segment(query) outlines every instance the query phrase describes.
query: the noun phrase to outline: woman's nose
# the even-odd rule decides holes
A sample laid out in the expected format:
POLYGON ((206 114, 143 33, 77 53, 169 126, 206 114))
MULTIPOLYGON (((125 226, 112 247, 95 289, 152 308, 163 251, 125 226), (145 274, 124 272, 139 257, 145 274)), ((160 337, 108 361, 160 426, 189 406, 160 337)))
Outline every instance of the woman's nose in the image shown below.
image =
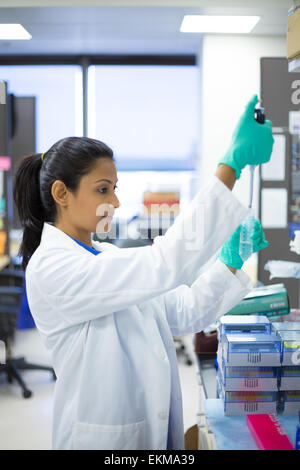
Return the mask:
POLYGON ((113 205, 115 208, 116 209, 120 207, 120 202, 117 196, 115 195, 117 194, 114 194, 114 198, 113 205))

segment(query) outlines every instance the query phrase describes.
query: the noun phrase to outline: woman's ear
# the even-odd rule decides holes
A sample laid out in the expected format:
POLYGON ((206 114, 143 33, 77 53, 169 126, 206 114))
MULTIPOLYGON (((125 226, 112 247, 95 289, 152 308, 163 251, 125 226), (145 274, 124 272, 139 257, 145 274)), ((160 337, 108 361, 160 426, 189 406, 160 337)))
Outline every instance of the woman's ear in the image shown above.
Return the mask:
POLYGON ((53 184, 51 189, 51 193, 53 198, 55 202, 61 206, 66 207, 68 203, 68 200, 69 192, 66 187, 64 183, 60 180, 56 180, 53 184))

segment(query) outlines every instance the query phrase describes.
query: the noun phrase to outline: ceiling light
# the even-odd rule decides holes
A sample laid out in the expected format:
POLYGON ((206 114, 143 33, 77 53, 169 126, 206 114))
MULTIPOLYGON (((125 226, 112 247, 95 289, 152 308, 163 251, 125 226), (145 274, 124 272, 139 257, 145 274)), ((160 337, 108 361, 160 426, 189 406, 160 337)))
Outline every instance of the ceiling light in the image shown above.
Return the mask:
POLYGON ((199 15, 185 15, 180 28, 180 32, 199 33, 250 33, 261 17, 257 16, 221 16, 199 15))
POLYGON ((27 40, 32 38, 32 37, 24 27, 20 24, 0 24, 0 40, 27 40))

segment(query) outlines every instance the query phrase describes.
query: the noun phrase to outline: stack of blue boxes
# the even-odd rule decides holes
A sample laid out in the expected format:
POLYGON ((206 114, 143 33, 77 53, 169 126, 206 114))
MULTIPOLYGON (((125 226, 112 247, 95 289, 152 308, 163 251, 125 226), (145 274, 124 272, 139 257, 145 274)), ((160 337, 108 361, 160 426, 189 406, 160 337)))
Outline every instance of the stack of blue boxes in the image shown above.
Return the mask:
POLYGON ((224 404, 225 416, 238 415, 281 412, 285 414, 297 413, 300 409, 300 360, 297 355, 300 350, 300 327, 298 323, 285 322, 271 324, 267 317, 253 315, 241 316, 235 315, 231 316, 227 315, 221 318, 218 332, 219 344, 217 356, 218 364, 218 393, 224 404))
POLYGON ((272 323, 272 331, 282 339, 282 366, 279 371, 280 380, 279 385, 280 394, 279 395, 279 410, 285 414, 292 414, 300 412, 300 324, 296 322, 281 322, 277 323, 272 323))

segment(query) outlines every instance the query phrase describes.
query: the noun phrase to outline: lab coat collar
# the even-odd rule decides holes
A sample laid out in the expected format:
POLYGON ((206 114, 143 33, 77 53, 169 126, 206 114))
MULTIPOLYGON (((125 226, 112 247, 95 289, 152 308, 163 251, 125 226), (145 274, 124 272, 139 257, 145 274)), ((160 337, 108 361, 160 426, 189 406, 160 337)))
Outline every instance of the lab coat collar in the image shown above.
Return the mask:
MULTIPOLYGON (((44 248, 61 247, 67 249, 76 250, 82 253, 82 247, 77 243, 69 236, 59 229, 52 224, 45 221, 42 232, 40 245, 44 248)), ((102 243, 92 240, 92 244, 95 249, 100 251, 104 251, 109 248, 110 243, 102 243)))

